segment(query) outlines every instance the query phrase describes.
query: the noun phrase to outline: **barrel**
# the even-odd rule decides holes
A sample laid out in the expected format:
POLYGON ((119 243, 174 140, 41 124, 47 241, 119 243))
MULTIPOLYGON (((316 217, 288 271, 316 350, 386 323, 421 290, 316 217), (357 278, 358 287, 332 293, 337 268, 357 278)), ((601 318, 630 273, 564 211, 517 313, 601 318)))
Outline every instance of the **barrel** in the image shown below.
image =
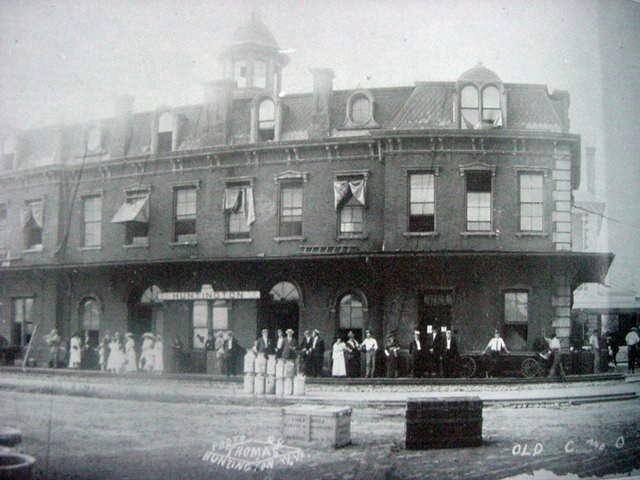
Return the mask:
POLYGON ((35 458, 31 456, 15 452, 4 452, 0 454, 0 478, 9 480, 31 480, 33 477, 33 469, 35 462, 35 458))
POLYGON ((295 375, 295 362, 292 360, 286 360, 284 363, 284 376, 287 378, 293 378, 295 375))
POLYGON ((293 395, 300 396, 304 396, 305 394, 305 387, 306 379, 304 375, 297 375, 294 377, 293 384, 293 395))
POLYGON ((257 395, 263 395, 265 392, 265 376, 262 374, 257 374, 255 375, 254 386, 254 394, 257 395))
POLYGON ((254 390, 255 374, 251 373, 245 373, 244 378, 244 390, 243 388, 244 393, 249 394, 253 394, 254 390))
POLYGON ((285 396, 289 396, 293 394, 293 378, 285 377, 283 380, 283 395, 285 396))
POLYGON ((258 374, 266 374, 266 366, 267 360, 265 355, 263 354, 258 354, 255 361, 255 373, 258 374))
POLYGON ((22 435, 20 430, 10 427, 0 427, 0 446, 13 447, 21 443, 22 439, 22 435))
POLYGON ((284 372, 285 366, 284 368, 285 363, 284 359, 278 359, 276 362, 275 374, 276 378, 284 378, 285 374, 284 372))
POLYGON ((284 378, 279 377, 275 377, 275 395, 279 397, 283 396, 284 392, 284 378))
POLYGON ((254 373, 255 371, 255 366, 256 356, 250 349, 244 357, 244 373, 254 373))
POLYGON ((268 355, 267 359, 266 370, 266 374, 269 375, 275 375, 276 367, 276 356, 274 355, 268 355))
POLYGON ((406 436, 405 440, 406 448, 410 450, 421 450, 439 448, 453 448, 482 446, 482 400, 478 397, 452 397, 450 398, 409 398, 407 402, 406 417, 406 436))
POLYGON ((275 386, 276 380, 274 375, 267 375, 265 378, 265 394, 267 394, 271 395, 275 394, 275 386))

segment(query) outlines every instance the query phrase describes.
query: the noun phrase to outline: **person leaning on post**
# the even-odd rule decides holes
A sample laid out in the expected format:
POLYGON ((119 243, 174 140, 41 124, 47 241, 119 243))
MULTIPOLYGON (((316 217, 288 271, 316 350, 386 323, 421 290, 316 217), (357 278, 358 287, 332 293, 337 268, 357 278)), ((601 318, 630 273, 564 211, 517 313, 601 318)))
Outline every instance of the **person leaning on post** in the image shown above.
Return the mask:
POLYGON ((489 352, 489 368, 486 375, 490 376, 500 369, 500 355, 504 352, 508 354, 509 352, 504 341, 501 337, 498 328, 494 332, 494 336, 489 342, 483 352, 483 356, 489 352))
POLYGON ((564 381, 565 379, 565 375, 564 368, 561 361, 561 344, 559 339, 558 339, 555 331, 554 330, 550 338, 545 337, 545 339, 548 343, 551 357, 551 366, 549 370, 548 377, 550 378, 558 376, 564 381))

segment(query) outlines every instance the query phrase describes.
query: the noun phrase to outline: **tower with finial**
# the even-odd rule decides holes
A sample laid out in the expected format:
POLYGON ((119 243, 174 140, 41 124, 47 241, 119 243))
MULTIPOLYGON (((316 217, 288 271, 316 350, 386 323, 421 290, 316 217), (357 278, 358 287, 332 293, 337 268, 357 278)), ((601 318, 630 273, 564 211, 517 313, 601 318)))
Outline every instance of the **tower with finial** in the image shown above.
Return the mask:
POLYGON ((225 78, 235 81, 236 87, 236 96, 242 96, 244 92, 249 96, 253 96, 257 90, 262 90, 274 96, 278 95, 281 89, 282 70, 289 60, 288 56, 282 53, 273 35, 259 17, 258 13, 254 11, 251 16, 249 23, 240 27, 234 32, 230 43, 221 54, 220 59, 225 78))

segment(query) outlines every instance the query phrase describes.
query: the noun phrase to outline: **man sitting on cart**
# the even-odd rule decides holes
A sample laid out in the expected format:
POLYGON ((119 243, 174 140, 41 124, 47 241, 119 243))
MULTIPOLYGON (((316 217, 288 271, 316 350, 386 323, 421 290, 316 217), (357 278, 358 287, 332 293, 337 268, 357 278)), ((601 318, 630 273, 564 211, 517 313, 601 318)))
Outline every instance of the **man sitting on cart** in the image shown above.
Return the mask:
POLYGON ((496 329, 493 336, 483 351, 483 355, 485 355, 489 352, 488 364, 486 370, 488 376, 493 376, 494 373, 500 371, 501 366, 499 363, 501 355, 503 351, 508 354, 510 353, 504 341, 501 337, 498 329, 496 329))

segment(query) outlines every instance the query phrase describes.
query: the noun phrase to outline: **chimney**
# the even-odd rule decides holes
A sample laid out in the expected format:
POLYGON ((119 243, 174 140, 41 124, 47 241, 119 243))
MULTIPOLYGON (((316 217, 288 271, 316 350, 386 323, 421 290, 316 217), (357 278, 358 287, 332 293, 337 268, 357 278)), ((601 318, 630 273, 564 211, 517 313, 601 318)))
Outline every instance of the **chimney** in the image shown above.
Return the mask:
POLYGON ((594 195, 596 194, 595 179, 595 154, 596 150, 595 147, 585 147, 585 171, 587 191, 588 192, 594 195))
POLYGON ((120 95, 115 98, 114 103, 114 116, 118 117, 122 117, 127 116, 132 114, 133 110, 134 101, 134 97, 130 95, 120 95))
POLYGON ((330 134, 330 111, 334 73, 332 69, 324 68, 310 69, 313 76, 313 109, 312 120, 309 132, 309 137, 315 139, 324 138, 330 134))
POLYGON ((129 147, 132 135, 132 122, 131 118, 133 111, 134 97, 130 95, 119 95, 114 100, 114 107, 115 125, 113 133, 113 137, 109 143, 109 152, 112 158, 122 157, 126 157, 129 152, 129 147))
POLYGON ((205 83, 203 86, 203 100, 206 108, 207 116, 207 120, 205 123, 205 137, 210 138, 209 145, 226 144, 228 140, 230 117, 233 101, 233 91, 235 87, 235 81, 226 79, 222 79, 205 83))

